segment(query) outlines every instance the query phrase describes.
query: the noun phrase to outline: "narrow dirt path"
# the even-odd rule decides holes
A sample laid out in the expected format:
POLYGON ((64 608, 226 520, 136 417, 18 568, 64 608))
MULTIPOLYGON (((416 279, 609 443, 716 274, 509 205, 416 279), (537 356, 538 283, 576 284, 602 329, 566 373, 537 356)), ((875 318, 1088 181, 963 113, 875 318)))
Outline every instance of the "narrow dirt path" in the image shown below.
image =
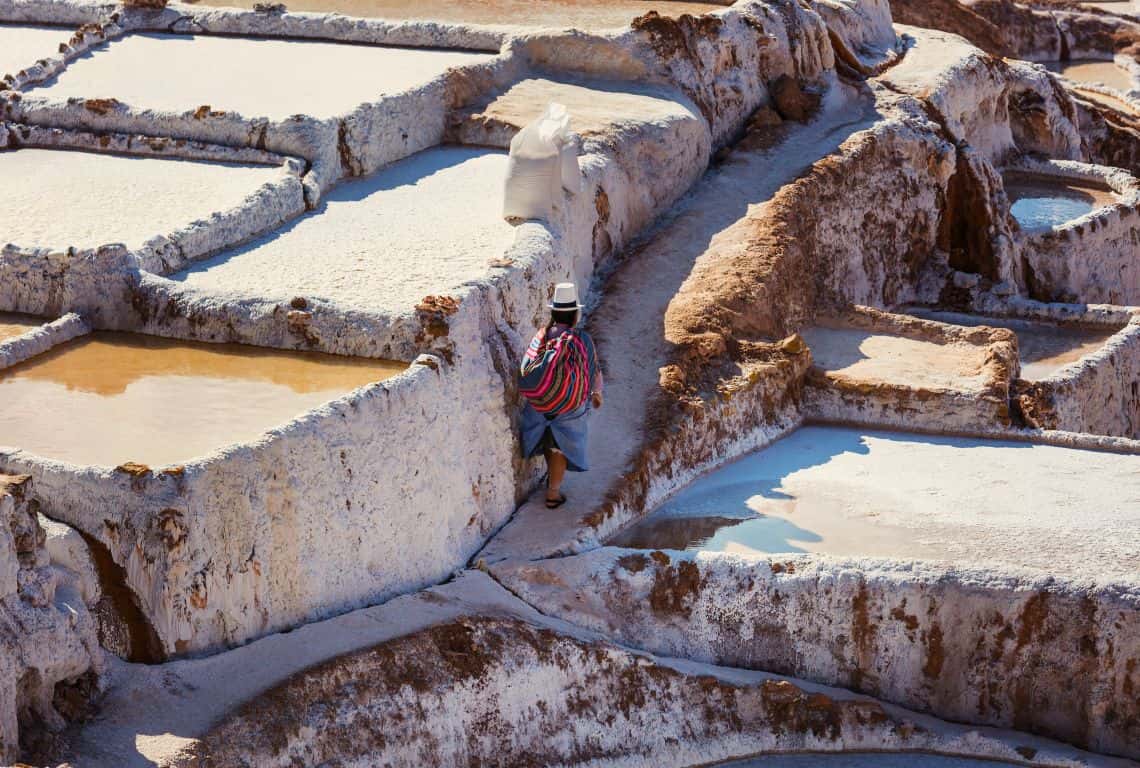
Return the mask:
POLYGON ((596 339, 606 374, 606 404, 592 415, 589 441, 590 473, 570 474, 563 487, 569 501, 559 510, 546 510, 541 489, 530 498, 479 556, 489 563, 509 558, 534 559, 581 550, 599 542, 584 539, 578 522, 601 503, 629 469, 646 435, 644 420, 647 405, 659 384, 659 370, 669 358, 670 343, 665 334, 665 311, 699 259, 716 250, 717 238, 738 220, 761 209, 784 186, 802 175, 814 162, 836 151, 847 137, 873 124, 877 116, 871 95, 837 84, 828 95, 820 113, 807 126, 781 126, 787 135, 769 148, 734 151, 722 165, 709 171, 690 195, 676 207, 676 213, 638 243, 610 280, 587 326, 596 339))

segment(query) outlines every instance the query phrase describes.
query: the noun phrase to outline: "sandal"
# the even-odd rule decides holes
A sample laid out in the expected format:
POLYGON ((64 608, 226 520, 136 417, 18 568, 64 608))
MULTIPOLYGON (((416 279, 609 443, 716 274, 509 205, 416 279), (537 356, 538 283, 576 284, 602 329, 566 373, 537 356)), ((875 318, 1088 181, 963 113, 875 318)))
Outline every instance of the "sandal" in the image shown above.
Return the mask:
POLYGON ((553 499, 547 498, 545 501, 546 508, 551 509, 556 509, 563 505, 567 501, 567 497, 563 494, 560 493, 558 499, 553 499))

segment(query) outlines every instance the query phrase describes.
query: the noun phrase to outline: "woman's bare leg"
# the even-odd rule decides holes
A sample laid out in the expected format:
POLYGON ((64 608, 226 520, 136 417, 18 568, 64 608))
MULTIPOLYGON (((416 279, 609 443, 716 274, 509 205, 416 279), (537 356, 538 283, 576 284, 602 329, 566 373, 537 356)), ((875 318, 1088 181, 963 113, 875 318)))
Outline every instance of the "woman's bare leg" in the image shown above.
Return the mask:
POLYGON ((548 488, 546 496, 547 500, 557 500, 561 497, 560 487, 567 469, 567 460, 563 452, 547 449, 544 453, 548 468, 549 477, 548 482, 548 488))

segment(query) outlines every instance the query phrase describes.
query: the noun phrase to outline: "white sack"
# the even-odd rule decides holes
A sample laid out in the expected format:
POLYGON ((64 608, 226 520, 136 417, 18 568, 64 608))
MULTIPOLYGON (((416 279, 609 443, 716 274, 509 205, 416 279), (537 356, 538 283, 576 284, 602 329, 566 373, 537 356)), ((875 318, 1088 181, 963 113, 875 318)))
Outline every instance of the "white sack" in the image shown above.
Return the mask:
POLYGON ((503 216, 507 219, 547 219, 564 186, 571 192, 580 191, 581 175, 577 165, 577 152, 569 132, 570 119, 563 105, 551 103, 538 120, 524 126, 512 140, 505 184, 503 216))

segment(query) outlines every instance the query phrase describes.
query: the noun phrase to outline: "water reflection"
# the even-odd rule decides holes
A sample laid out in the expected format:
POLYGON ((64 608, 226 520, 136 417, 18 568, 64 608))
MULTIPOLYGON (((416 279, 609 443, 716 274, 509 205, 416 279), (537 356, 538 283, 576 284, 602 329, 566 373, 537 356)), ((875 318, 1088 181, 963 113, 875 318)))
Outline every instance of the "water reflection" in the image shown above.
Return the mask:
POLYGON ((1049 229, 1085 215, 1099 208, 1115 204, 1119 200, 1110 189, 1089 183, 1039 175, 1011 172, 1003 175, 1005 190, 1011 204, 1011 213, 1022 228, 1029 230, 1049 229))

